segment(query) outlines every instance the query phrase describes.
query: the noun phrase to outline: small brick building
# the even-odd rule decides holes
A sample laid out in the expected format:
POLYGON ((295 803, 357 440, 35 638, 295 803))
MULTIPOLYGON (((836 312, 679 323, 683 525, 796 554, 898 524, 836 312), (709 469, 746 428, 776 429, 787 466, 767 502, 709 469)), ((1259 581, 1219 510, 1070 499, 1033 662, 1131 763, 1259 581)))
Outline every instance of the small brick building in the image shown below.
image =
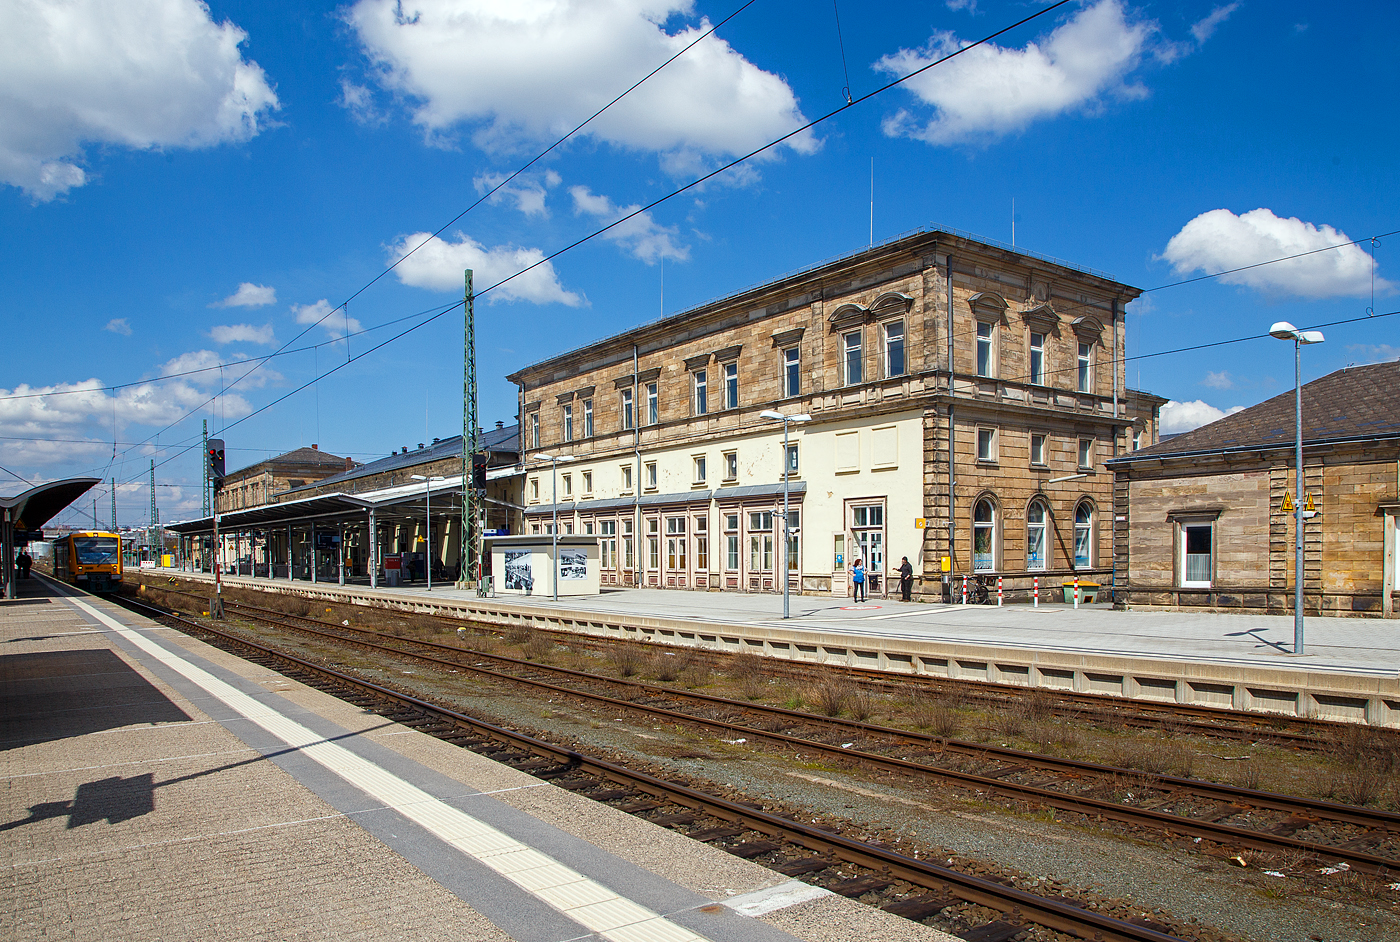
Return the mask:
POLYGON ((229 473, 215 493, 216 511, 222 513, 259 506, 275 501, 278 495, 347 471, 355 466, 353 460, 320 451, 317 445, 294 450, 229 473))
MULTIPOLYGON (((1108 460, 1115 477, 1116 599, 1128 608, 1169 608, 1288 613, 1293 609, 1295 515, 1284 504, 1285 493, 1296 497, 1294 392, 1290 390, 1260 404, 1154 446, 1108 460)), ((1400 361, 1338 370, 1303 387, 1304 490, 1317 512, 1304 522, 1304 587, 1306 612, 1322 614, 1395 617, 1397 541, 1396 515, 1400 513, 1400 361)))

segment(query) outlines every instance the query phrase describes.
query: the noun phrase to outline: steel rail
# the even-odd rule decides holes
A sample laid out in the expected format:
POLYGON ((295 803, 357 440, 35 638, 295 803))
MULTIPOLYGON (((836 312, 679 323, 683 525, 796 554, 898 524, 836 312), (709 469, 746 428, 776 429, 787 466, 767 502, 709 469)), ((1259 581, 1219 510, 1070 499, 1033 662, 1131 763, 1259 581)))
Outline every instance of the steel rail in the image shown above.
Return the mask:
POLYGON ((890 875, 926 889, 949 893, 963 900, 1078 937, 1103 942, 1181 942, 1180 938, 1056 900, 919 860, 641 772, 463 714, 440 705, 205 625, 126 597, 123 602, 258 652, 265 657, 283 660, 299 668, 404 705, 603 778, 743 826, 890 875))
MULTIPOLYGON (((699 717, 675 710, 587 692, 451 660, 446 660, 361 640, 351 641, 317 629, 295 628, 335 640, 476 673, 562 695, 581 698, 670 720, 743 734, 789 747, 854 759, 896 771, 951 780, 961 786, 1046 805, 1072 813, 1101 817, 1138 827, 1160 829, 1221 844, 1267 852, 1291 851, 1337 860, 1369 874, 1389 873, 1400 869, 1400 861, 1349 848, 1267 833, 1026 785, 813 740, 715 718, 699 717)), ((1328 820, 1371 828, 1400 830, 1400 815, 1199 781, 1051 757, 999 747, 953 741, 860 722, 821 717, 779 707, 759 706, 721 697, 598 676, 495 654, 390 636, 394 640, 471 656, 505 661, 534 670, 560 673, 593 683, 623 685, 674 698, 691 699, 755 714, 774 714, 800 722, 835 726, 860 733, 918 740, 930 745, 955 744, 955 751, 971 755, 986 753, 1050 771, 1089 773, 1097 776, 1130 775, 1196 796, 1229 803, 1243 813, 1252 806, 1316 819, 1319 812, 1328 814, 1328 820)), ((325 625, 310 617, 271 613, 275 616, 325 625)), ((359 633, 380 634, 354 628, 359 633)))

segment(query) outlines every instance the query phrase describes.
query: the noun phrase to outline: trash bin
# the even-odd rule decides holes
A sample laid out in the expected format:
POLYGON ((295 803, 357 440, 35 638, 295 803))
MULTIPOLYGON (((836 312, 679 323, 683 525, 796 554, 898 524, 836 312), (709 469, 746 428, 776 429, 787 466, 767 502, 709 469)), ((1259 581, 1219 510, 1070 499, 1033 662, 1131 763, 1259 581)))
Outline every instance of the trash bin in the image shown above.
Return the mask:
MULTIPOLYGON (((1091 604, 1095 602, 1101 585, 1093 582, 1081 581, 1079 585, 1079 597, 1081 604, 1091 604)), ((1063 598, 1066 603, 1074 603, 1074 582, 1064 582, 1063 587, 1063 598)))

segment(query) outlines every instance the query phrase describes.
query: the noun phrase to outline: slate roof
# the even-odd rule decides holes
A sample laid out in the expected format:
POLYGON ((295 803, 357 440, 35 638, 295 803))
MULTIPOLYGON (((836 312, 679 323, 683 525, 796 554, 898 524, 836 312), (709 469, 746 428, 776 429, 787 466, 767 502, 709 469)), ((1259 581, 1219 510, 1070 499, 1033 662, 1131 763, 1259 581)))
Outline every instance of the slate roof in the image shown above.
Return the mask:
POLYGON ((310 466, 332 467, 344 470, 346 458, 308 447, 302 447, 289 452, 257 462, 231 472, 226 477, 231 478, 243 475, 247 472, 257 468, 281 466, 303 467, 310 466))
MULTIPOLYGON (((1379 439, 1400 436, 1400 361, 1345 368, 1302 386, 1303 436, 1305 446, 1350 440, 1379 439)), ((1199 428, 1107 462, 1109 466, 1130 464, 1139 460, 1215 452, 1292 446, 1295 441, 1295 392, 1291 387, 1287 392, 1199 428)))
MULTIPOLYGON (((419 449, 395 453, 381 459, 375 460, 307 485, 304 489, 321 488, 364 477, 421 465, 429 462, 461 455, 462 436, 460 434, 436 442, 419 449)), ((515 424, 501 428, 482 429, 479 437, 481 449, 488 452, 502 452, 514 455, 518 450, 519 426, 515 424)))

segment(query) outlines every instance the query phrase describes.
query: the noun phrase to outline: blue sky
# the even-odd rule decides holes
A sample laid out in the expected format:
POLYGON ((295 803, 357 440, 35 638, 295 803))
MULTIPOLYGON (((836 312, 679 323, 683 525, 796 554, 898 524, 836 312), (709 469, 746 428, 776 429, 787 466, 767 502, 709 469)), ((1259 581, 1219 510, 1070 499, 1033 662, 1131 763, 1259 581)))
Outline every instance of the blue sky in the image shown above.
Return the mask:
MULTIPOLYGON (((156 459, 162 519, 197 515, 201 419, 227 440, 230 468, 307 444, 363 460, 460 431, 461 315, 423 316, 460 298, 462 267, 475 267, 478 290, 814 118, 952 51, 1046 7, 994 0, 840 5, 840 36, 832 4, 758 0, 366 291, 360 289, 566 130, 743 4, 694 0, 401 0, 332 4, 158 0, 11 0, 0 8, 0 234, 6 350, 0 388, 0 494, 79 473, 118 479, 120 523, 146 523, 148 461, 156 459), (417 323, 420 328, 259 413, 336 363, 352 357, 417 323)), ((504 375, 537 360, 869 244, 881 241, 922 226, 944 225, 1005 242, 1015 244, 1147 288, 1400 229, 1395 173, 1398 9, 1393 3, 1123 2, 1072 2, 877 97, 477 299, 481 422, 514 421, 515 391, 504 375)), ((1400 309, 1400 235, 1231 276, 1152 291, 1129 308, 1129 356, 1264 333, 1276 319, 1307 327, 1400 309)), ((1170 398, 1169 425, 1185 429, 1289 388, 1293 351, 1266 339, 1130 361, 1128 383, 1170 398)), ((1327 343, 1304 351, 1305 380, 1347 365, 1400 357, 1400 316, 1326 327, 1327 343)))

